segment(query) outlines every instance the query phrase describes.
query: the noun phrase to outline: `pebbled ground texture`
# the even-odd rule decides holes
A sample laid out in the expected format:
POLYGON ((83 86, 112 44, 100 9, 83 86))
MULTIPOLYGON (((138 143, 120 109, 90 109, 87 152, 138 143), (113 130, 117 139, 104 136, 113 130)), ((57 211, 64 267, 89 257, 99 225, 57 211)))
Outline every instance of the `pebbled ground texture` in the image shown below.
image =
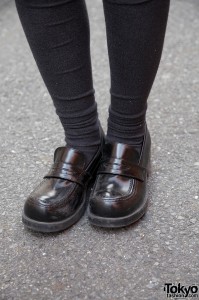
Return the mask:
MULTIPOLYGON (((13 1, 2 0, 0 4, 0 159, 0 187, 1 191, 0 212, 1 225, 0 230, 0 300, 69 300, 113 300, 117 299, 139 300, 157 300, 168 299, 164 289, 165 283, 180 283, 185 286, 199 284, 199 127, 199 2, 195 0, 172 0, 164 50, 159 70, 148 103, 147 119, 152 138, 152 174, 149 180, 149 207, 145 216, 137 223, 129 227, 117 230, 98 229, 89 225, 86 214, 75 226, 59 234, 45 234, 35 233, 25 229, 21 221, 21 213, 25 199, 47 171, 52 162, 54 149, 64 144, 63 130, 55 113, 52 102, 41 79, 21 28, 13 1)), ((106 130, 106 121, 109 102, 109 72, 102 0, 87 0, 91 27, 93 68, 96 96, 102 125, 106 130)))

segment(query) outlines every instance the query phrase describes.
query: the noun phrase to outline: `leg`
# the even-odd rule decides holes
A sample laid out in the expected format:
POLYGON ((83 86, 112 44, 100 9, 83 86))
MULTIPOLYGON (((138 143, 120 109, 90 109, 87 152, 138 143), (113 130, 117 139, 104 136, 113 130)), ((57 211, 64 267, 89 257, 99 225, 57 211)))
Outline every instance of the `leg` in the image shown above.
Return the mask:
POLYGON ((111 76, 111 103, 109 111, 108 130, 107 139, 112 142, 120 142, 132 145, 139 151, 141 147, 144 133, 145 118, 147 106, 147 101, 159 64, 161 56, 167 21, 169 5, 169 0, 165 0, 161 1, 157 0, 103 0, 107 32, 107 36, 111 76))
POLYGON ((38 186, 33 191, 26 200, 23 213, 22 219, 27 227, 37 231, 50 232, 59 231, 67 228, 79 220, 85 211, 87 203, 87 193, 89 189, 90 180, 94 175, 100 159, 102 151, 101 146, 103 143, 103 133, 98 123, 96 101, 95 103, 91 71, 90 50, 89 27, 88 18, 84 0, 16 0, 17 9, 28 41, 41 74, 52 98, 58 115, 63 125, 65 131, 67 146, 56 148, 54 156, 54 163, 49 172, 38 186))
POLYGON ((120 227, 128 225, 138 220, 146 211, 148 202, 147 195, 147 179, 150 167, 150 155, 151 141, 145 118, 147 106, 147 99, 149 94, 157 71, 161 56, 169 8, 169 0, 103 0, 106 24, 111 76, 111 105, 109 110, 109 114, 107 138, 107 142, 104 148, 104 158, 101 163, 95 185, 90 199, 89 212, 89 219, 92 224, 104 227, 120 227))
POLYGON ((16 0, 17 8, 22 25, 31 49, 41 74, 55 105, 56 111, 64 128, 67 145, 83 151, 86 155, 88 160, 90 160, 100 142, 98 121, 97 114, 97 106, 94 98, 94 94, 91 69, 90 52, 90 41, 89 24, 86 7, 84 0, 16 0))

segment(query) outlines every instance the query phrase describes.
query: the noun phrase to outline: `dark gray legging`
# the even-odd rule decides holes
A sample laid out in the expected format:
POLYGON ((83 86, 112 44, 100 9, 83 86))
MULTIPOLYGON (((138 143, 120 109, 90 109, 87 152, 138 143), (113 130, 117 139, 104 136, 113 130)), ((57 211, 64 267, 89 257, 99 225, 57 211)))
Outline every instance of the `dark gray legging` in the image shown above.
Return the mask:
MULTIPOLYGON (((90 46, 89 25, 86 7, 84 0, 15 0, 21 22, 31 49, 41 74, 52 98, 58 115, 64 127, 67 144, 80 149, 93 151, 99 143, 99 137, 97 111, 93 87, 90 56, 90 46)), ((133 145, 138 149, 142 141, 147 103, 147 99, 153 83, 158 67, 162 51, 169 8, 169 0, 104 0, 103 3, 105 16, 111 78, 111 102, 109 113, 107 140, 126 143, 133 145)))

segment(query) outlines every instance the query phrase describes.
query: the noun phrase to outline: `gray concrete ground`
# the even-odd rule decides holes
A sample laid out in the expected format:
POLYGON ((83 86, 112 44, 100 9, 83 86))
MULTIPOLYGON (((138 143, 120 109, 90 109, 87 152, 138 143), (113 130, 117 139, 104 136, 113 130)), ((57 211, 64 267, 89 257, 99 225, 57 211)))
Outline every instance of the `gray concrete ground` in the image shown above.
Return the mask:
MULTIPOLYGON (((86 214, 74 227, 59 234, 40 234, 24 229, 21 219, 21 212, 25 198, 48 170, 56 147, 64 144, 63 133, 50 98, 44 86, 30 52, 19 22, 13 1, 1 3, 0 26, 0 139, 0 164, 1 210, 0 247, 1 251, 0 274, 0 299, 12 300, 85 299, 97 300, 134 299, 152 300, 167 299, 163 288, 165 283, 180 283, 187 286, 199 283, 199 226, 198 222, 199 206, 199 113, 199 2, 195 0, 176 0, 171 2, 171 7, 164 51, 160 67, 148 104, 148 123, 152 137, 152 175, 149 181, 149 195, 150 205, 147 213, 139 222, 127 228, 116 230, 105 230, 92 227, 88 222, 86 214)), ((91 23, 92 51, 96 96, 103 126, 106 130, 107 109, 109 104, 109 75, 104 20, 101 0, 87 0, 91 23)))

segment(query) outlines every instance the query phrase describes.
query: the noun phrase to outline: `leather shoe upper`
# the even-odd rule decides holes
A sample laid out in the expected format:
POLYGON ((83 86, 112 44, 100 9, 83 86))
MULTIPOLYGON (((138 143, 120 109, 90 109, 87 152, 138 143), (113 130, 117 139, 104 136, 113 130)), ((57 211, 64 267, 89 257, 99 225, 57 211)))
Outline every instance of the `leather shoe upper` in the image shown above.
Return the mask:
POLYGON ((86 160, 83 153, 75 149, 68 147, 60 147, 55 150, 54 157, 54 162, 50 170, 40 183, 29 196, 26 201, 24 207, 24 212, 26 216, 32 219, 43 222, 53 222, 60 221, 69 217, 79 208, 83 200, 83 195, 88 184, 99 164, 102 153, 102 146, 104 139, 104 135, 101 130, 101 144, 98 149, 91 162, 86 167, 86 160))
POLYGON ((101 217, 108 217, 110 218, 126 216, 136 210, 141 205, 146 193, 146 181, 150 156, 151 141, 149 132, 146 126, 141 153, 139 154, 132 146, 121 143, 106 143, 103 150, 103 156, 97 174, 96 180, 90 199, 90 212, 101 217))

